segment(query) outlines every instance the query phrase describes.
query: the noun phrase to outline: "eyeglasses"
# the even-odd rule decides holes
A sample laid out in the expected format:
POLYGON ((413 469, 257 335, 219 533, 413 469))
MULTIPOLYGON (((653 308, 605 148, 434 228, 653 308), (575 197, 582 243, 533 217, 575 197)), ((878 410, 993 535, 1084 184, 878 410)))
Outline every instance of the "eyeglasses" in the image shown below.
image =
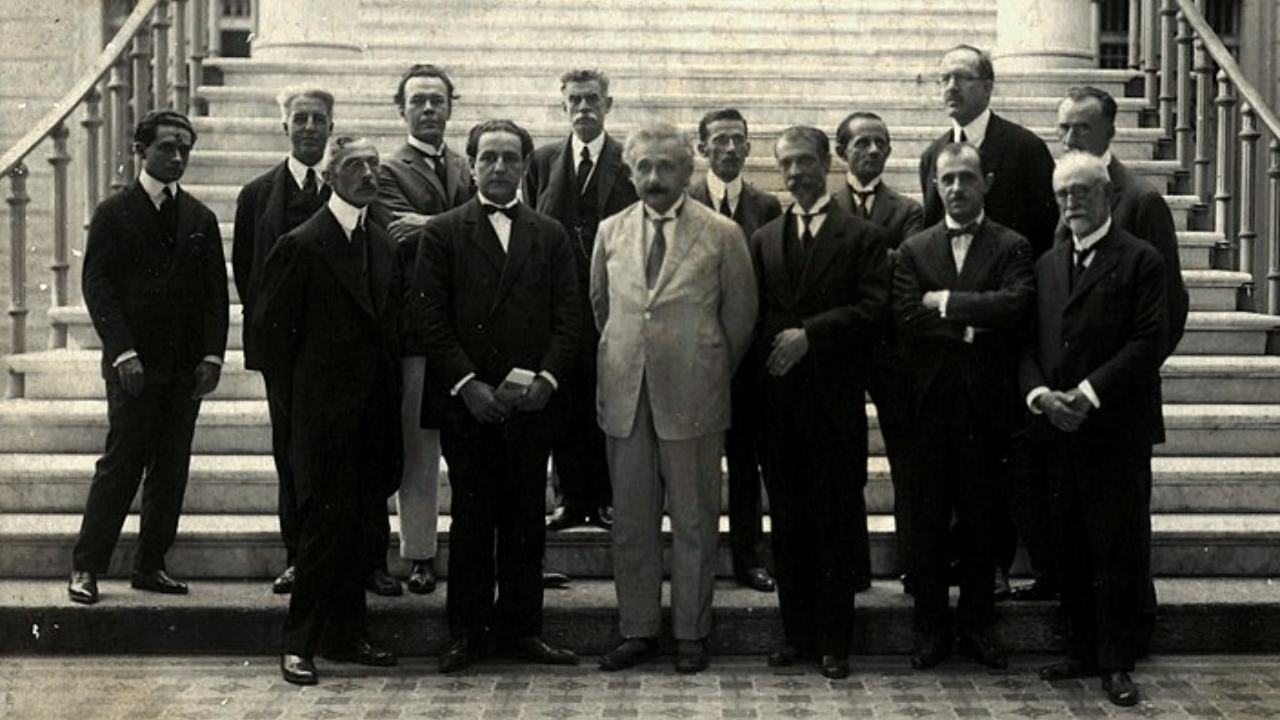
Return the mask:
POLYGON ((1077 202, 1085 200, 1091 196, 1095 188, 1095 185, 1078 185, 1080 184, 1054 190, 1054 195, 1058 202, 1063 202, 1069 197, 1077 202))
POLYGON ((945 86, 952 82, 958 85, 985 79, 977 75, 969 73, 954 73, 948 72, 937 75, 936 82, 941 86, 945 86))

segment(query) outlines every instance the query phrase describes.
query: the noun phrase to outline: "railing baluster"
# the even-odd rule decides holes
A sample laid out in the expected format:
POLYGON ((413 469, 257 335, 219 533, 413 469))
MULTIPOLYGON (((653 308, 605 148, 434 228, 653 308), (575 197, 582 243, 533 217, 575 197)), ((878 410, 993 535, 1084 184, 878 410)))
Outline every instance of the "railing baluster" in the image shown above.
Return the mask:
MULTIPOLYGON (((1202 40, 1196 36, 1193 42, 1193 72, 1195 83, 1195 122, 1193 172, 1193 191, 1198 199, 1198 204, 1207 208, 1210 202, 1212 193, 1211 182, 1213 141, 1214 105, 1214 70, 1205 50, 1202 40)), ((1191 33, 1191 28, 1187 24, 1187 31, 1191 33)))
POLYGON ((1139 71, 1143 46, 1141 30, 1141 0, 1129 0, 1127 13, 1128 19, 1128 44, 1127 67, 1135 71, 1139 71))
MULTIPOLYGON (((53 272, 51 307, 57 308, 66 306, 68 301, 68 271, 70 266, 68 255, 68 214, 69 195, 67 187, 67 166, 71 159, 67 151, 67 140, 70 134, 64 123, 59 123, 50 133, 53 143, 53 152, 47 161, 53 166, 52 230, 53 248, 51 268, 53 272)), ((50 339, 50 348, 65 348, 67 344, 67 327, 62 324, 54 324, 50 339)))
POLYGON ((207 102, 199 93, 203 80, 204 61, 209 55, 209 42, 208 5, 206 0, 192 0, 191 11, 192 43, 189 72, 189 80, 191 87, 190 105, 192 114, 207 115, 207 102))
POLYGON ((135 36, 130 56, 132 67, 132 101, 128 123, 120 128, 126 141, 127 152, 123 162, 124 174, 122 178, 122 186, 137 176, 136 157, 132 150, 131 136, 132 127, 145 113, 151 105, 146 96, 151 86, 148 59, 150 55, 149 30, 143 29, 135 36))
POLYGON ((210 0, 207 8, 207 12, 209 47, 209 57, 220 57, 222 53, 221 20, 222 20, 222 0, 210 0))
POLYGON ((169 54, 169 31, 171 23, 169 10, 171 6, 167 0, 160 0, 155 9, 151 26, 152 32, 152 101, 155 108, 171 107, 170 85, 168 77, 170 71, 169 54))
POLYGON ((173 22, 173 58, 172 67, 173 75, 174 107, 184 114, 188 114, 190 110, 190 83, 188 75, 189 69, 190 48, 188 44, 187 29, 187 0, 173 0, 172 6, 173 22))
POLYGON ((1144 97, 1148 108, 1157 109, 1160 101, 1159 94, 1160 49, 1161 35, 1160 31, 1162 18, 1160 9, 1161 5, 1160 0, 1141 0, 1142 54, 1142 67, 1144 74, 1144 97))
MULTIPOLYGON (((10 352, 15 355, 26 353, 26 322, 28 311, 26 304, 26 247, 27 243, 26 208, 30 201, 26 188, 28 170, 25 164, 20 163, 10 172, 11 192, 6 201, 10 208, 10 304, 8 310, 10 321, 10 352)), ((7 398, 21 398, 25 393, 24 376, 10 368, 8 377, 7 398)))
POLYGON ((1272 315, 1280 315, 1280 138, 1274 136, 1269 143, 1268 194, 1267 225, 1269 236, 1269 249, 1267 283, 1268 296, 1267 301, 1268 313, 1272 315))
POLYGON ((102 139, 104 122, 102 114, 102 95, 95 86, 84 98, 85 118, 80 122, 85 131, 86 220, 83 228, 87 230, 89 214, 102 198, 102 139))
POLYGON ((119 190, 125 186, 131 148, 129 141, 129 129, 132 125, 129 99, 131 92, 125 63, 121 59, 112 68, 108 89, 111 95, 110 105, 108 138, 109 142, 108 157, 111 164, 109 176, 109 192, 119 190))
POLYGON ((1239 205, 1238 261, 1235 269, 1241 272, 1253 273, 1254 247, 1256 241, 1254 187, 1258 153, 1257 143, 1261 136, 1258 127, 1257 115, 1251 106, 1246 102, 1241 104, 1240 117, 1240 153, 1239 172, 1237 176, 1239 180, 1239 205))
POLYGON ((1215 231, 1220 235, 1219 248, 1224 251, 1224 263, 1218 267, 1236 268, 1239 257, 1232 257, 1233 251, 1239 252, 1235 226, 1234 195, 1237 179, 1233 158, 1236 145, 1233 141, 1234 123, 1234 112, 1236 101, 1233 85, 1225 72, 1219 71, 1217 75, 1217 94, 1214 102, 1217 107, 1216 179, 1214 196, 1215 216, 1215 231))
POLYGON ((1192 72, 1192 34, 1189 26, 1182 14, 1178 13, 1177 57, 1176 84, 1175 95, 1177 100, 1175 135, 1176 157, 1183 171, 1191 171, 1194 149, 1192 145, 1194 138, 1193 113, 1192 102, 1193 97, 1192 72))
POLYGON ((1161 64, 1159 93, 1160 126, 1165 137, 1173 137, 1175 132, 1175 104, 1177 100, 1177 47, 1175 43, 1176 31, 1176 11, 1173 0, 1163 0, 1160 25, 1160 58, 1161 64))

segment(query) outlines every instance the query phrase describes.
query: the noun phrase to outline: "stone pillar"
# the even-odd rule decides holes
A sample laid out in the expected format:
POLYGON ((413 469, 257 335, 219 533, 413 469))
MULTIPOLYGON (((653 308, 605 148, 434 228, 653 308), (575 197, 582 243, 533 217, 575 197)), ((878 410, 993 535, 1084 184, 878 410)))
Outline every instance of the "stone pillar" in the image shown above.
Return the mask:
POLYGON ((996 45, 992 53, 998 76, 1001 70, 1027 70, 1065 68, 1096 68, 1095 44, 1093 36, 1093 0, 998 0, 996 45))
POLYGON ((251 46, 253 58, 306 60, 325 59, 357 59, 362 53, 362 47, 354 41, 359 37, 351 0, 258 0, 257 31, 251 46))

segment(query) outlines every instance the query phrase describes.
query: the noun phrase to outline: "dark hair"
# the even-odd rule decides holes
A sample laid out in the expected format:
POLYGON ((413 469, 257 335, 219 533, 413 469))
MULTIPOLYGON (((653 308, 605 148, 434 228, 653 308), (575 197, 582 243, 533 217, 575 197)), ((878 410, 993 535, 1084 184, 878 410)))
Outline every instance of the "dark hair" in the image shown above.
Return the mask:
POLYGON ((609 95, 609 91, 610 79, 604 72, 593 69, 571 69, 560 76, 560 88, 562 92, 567 84, 571 82, 585 83, 586 82, 597 82, 600 86, 602 95, 606 97, 609 95))
POLYGON ((158 127, 162 125, 173 125, 184 129, 191 133, 193 145, 197 135, 189 119, 183 114, 171 109, 149 110, 136 125, 133 137, 133 141, 139 151, 155 141, 158 127))
POLYGON ((811 144, 819 157, 829 161, 830 153, 830 146, 828 136, 820 129, 810 126, 797 125, 786 128, 779 138, 779 143, 783 140, 793 141, 802 140, 811 144))
POLYGON ((513 121, 506 119, 485 120, 473 126, 469 132, 466 147, 466 155, 474 162, 477 156, 479 141, 484 134, 494 132, 508 132, 518 137, 520 141, 522 158, 527 158, 534 151, 534 141, 529 133, 513 121))
POLYGON ((400 80, 394 98, 395 105, 399 108, 403 108, 406 100, 405 95, 405 86, 410 79, 417 77, 432 77, 440 79, 445 86, 449 102, 449 109, 452 110, 452 101, 458 99, 452 81, 444 70, 433 64, 413 64, 405 71, 400 80))
POLYGON ((836 130, 836 136, 837 152, 843 155, 844 149, 852 139, 850 127, 855 120, 869 120, 878 122, 885 127, 886 140, 891 140, 887 125, 880 116, 873 112, 865 111, 855 111, 843 119, 836 130))
MULTIPOLYGON (((977 148, 968 142, 958 143, 952 142, 943 147, 939 152, 937 157, 939 161, 944 156, 959 157, 970 150, 978 159, 978 167, 980 175, 985 176, 985 172, 981 153, 977 148)), ((936 173, 936 165, 938 164, 935 160, 935 175, 936 173)))
POLYGON ((994 81, 995 77, 993 64, 989 54, 977 47, 969 44, 960 43, 947 50, 944 56, 953 52, 960 51, 967 51, 973 53, 977 58, 977 69, 979 78, 994 81))
POLYGON ((706 142, 708 139, 710 124, 717 121, 737 121, 742 123, 744 127, 744 131, 749 135, 748 124, 745 118, 740 111, 735 108, 721 108, 723 109, 714 110, 703 116, 699 123, 698 130, 700 142, 706 142))
POLYGON ((1105 91, 1091 86, 1075 86, 1067 89, 1067 98, 1073 101, 1082 101, 1091 97, 1099 101, 1104 115, 1110 122, 1114 123, 1117 113, 1117 104, 1113 97, 1105 91))

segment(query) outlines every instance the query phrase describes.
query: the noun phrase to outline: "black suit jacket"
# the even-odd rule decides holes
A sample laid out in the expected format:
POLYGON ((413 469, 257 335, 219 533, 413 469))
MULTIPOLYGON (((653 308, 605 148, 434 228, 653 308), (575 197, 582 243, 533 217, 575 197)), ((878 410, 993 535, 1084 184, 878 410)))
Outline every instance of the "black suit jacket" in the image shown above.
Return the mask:
POLYGON ((1016 386, 1018 333, 1029 316, 1034 296, 1031 250, 1029 243, 1014 231, 989 220, 984 222, 975 234, 961 270, 957 276, 952 248, 943 222, 907 239, 899 250, 893 285, 893 309, 908 369, 913 411, 928 412, 922 404, 939 374, 956 373, 969 394, 965 399, 978 417, 986 418, 997 437, 1004 437, 1016 386), (945 319, 937 309, 924 307, 923 294, 937 290, 950 290, 945 319), (966 326, 976 328, 971 343, 964 340, 966 326))
MULTIPOLYGON (((756 230, 775 218, 780 216, 782 212, 779 201, 772 194, 763 192, 744 182, 741 195, 732 219, 740 226, 746 238, 750 238, 756 230)), ((688 191, 689 196, 718 212, 719 198, 713 201, 710 196, 706 180, 704 176, 689 186, 688 191)))
MULTIPOLYGON (((882 180, 876 187, 870 218, 871 222, 885 229, 889 250, 896 250, 905 239, 915 234, 924 228, 923 209, 920 203, 895 191, 882 180)), ((833 194, 833 200, 848 213, 856 215, 856 205, 852 197, 852 191, 848 183, 844 183, 840 189, 833 194)))
POLYGON ((228 329, 229 304, 224 251, 215 214, 180 187, 177 194, 177 230, 171 246, 162 229, 158 211, 138 181, 103 201, 95 210, 88 233, 82 275, 82 288, 88 310, 103 347, 101 369, 104 379, 115 380, 118 374, 112 363, 124 352, 135 349, 143 365, 147 382, 165 382, 177 375, 189 376, 204 356, 224 356, 228 329))
MULTIPOLYGON (((577 158, 573 157, 571 136, 563 141, 547 144, 537 148, 529 160, 523 184, 523 200, 538 212, 564 223, 569 212, 568 208, 577 202, 576 176, 577 158)), ((632 205, 638 198, 628 170, 623 161, 621 144, 606 134, 604 145, 594 171, 595 175, 591 182, 596 185, 594 203, 600 221, 632 205)), ((589 227, 575 253, 579 256, 579 281, 586 284, 595 233, 589 227)))
MULTIPOLYGON (((232 268, 236 287, 245 320, 243 331, 243 347, 246 368, 261 370, 261 360, 249 326, 255 295, 261 284, 261 273, 267 257, 279 237, 293 228, 286 227, 286 206, 290 183, 294 182, 286 160, 242 187, 237 199, 232 248, 232 268)), ((320 200, 326 201, 331 191, 327 185, 320 186, 320 200)))
MULTIPOLYGON (((757 343, 758 372, 765 383, 765 364, 773 338, 784 329, 804 327, 810 350, 791 373, 806 373, 822 389, 820 407, 813 408, 814 428, 831 436, 838 444, 866 456, 865 372, 866 356, 879 331, 880 322, 889 298, 885 233, 882 229, 835 206, 830 207, 803 268, 799 282, 792 283, 784 255, 785 224, 796 222, 792 213, 785 213, 754 232, 750 244, 760 297, 757 343)), ((764 393, 764 413, 769 414, 770 393, 764 393)))
MULTIPOLYGON (((979 151, 982 159, 984 172, 995 174, 994 182, 985 199, 985 212, 989 218, 1013 230, 1029 240, 1036 258, 1053 244, 1058 212, 1052 189, 1052 175, 1055 164, 1050 151, 1042 140, 1030 131, 993 113, 979 151)), ((941 199, 934 184, 937 154, 953 140, 952 130, 947 130, 929 146, 921 157, 919 172, 925 211, 924 224, 929 226, 942 221, 945 214, 941 199)))
POLYGON ((449 391, 468 374, 496 388, 514 366, 536 372, 546 371, 563 383, 573 367, 583 320, 582 307, 570 243, 563 227, 520 203, 506 254, 477 198, 430 221, 424 231, 413 275, 413 332, 421 334, 427 352, 428 372, 423 408, 423 426, 439 427, 449 413, 470 417, 461 397, 449 397, 449 391))
POLYGON ((264 372, 276 378, 291 420, 293 464, 300 505, 316 492, 329 499, 350 497, 371 482, 385 494, 395 491, 400 475, 400 409, 398 325, 401 310, 400 269, 394 247, 380 226, 368 221, 367 275, 361 272, 361 260, 353 255, 349 239, 327 206, 295 229, 281 237, 267 259, 251 325, 264 362, 264 372))
MULTIPOLYGON (((1072 288, 1069 280, 1073 255, 1071 243, 1059 243, 1035 263, 1037 290, 1035 339, 1023 348, 1019 374, 1022 396, 1043 385, 1053 390, 1071 390, 1087 378, 1100 399, 1101 407, 1093 410, 1075 435, 1082 447, 1136 451, 1164 440, 1159 371, 1167 335, 1165 268, 1158 252, 1150 245, 1113 225, 1111 232, 1096 245, 1093 261, 1072 288)), ((1055 433, 1042 416, 1036 419, 1042 433, 1055 433)))
POLYGON ((442 185, 435 171, 417 149, 405 143, 380 164, 378 176, 378 201, 372 208, 384 226, 394 219, 391 213, 404 212, 431 215, 440 214, 465 202, 474 195, 471 172, 467 160, 446 145, 444 152, 447 183, 442 185))

